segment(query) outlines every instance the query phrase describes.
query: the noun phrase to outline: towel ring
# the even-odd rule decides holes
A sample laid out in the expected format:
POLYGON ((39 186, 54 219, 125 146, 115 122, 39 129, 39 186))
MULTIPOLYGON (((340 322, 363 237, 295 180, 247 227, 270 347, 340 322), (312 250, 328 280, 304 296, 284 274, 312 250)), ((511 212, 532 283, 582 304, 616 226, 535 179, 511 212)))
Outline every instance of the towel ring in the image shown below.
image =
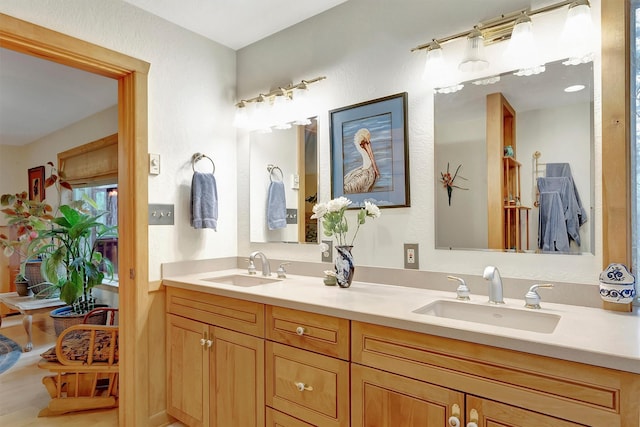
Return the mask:
POLYGON ((215 169, 216 169, 214 161, 208 156, 202 153, 195 153, 192 157, 192 169, 194 173, 196 172, 195 168, 195 164, 202 159, 205 158, 209 159, 211 163, 213 168, 212 173, 215 173, 215 169))
POLYGON ((277 166, 275 166, 271 164, 270 163, 267 167, 268 173, 269 171, 270 181, 273 182, 273 175, 275 170, 279 171, 280 173, 280 182, 284 181, 283 180, 283 173, 281 169, 277 166))

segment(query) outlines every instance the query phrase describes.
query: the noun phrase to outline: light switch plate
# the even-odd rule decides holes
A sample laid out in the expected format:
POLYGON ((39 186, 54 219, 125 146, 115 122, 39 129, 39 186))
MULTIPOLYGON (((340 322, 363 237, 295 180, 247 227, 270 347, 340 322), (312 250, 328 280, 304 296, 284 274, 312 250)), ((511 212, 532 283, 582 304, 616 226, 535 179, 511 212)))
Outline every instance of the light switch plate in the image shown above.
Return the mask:
POLYGON ((174 204, 149 204, 149 217, 148 221, 149 225, 174 225, 174 204))

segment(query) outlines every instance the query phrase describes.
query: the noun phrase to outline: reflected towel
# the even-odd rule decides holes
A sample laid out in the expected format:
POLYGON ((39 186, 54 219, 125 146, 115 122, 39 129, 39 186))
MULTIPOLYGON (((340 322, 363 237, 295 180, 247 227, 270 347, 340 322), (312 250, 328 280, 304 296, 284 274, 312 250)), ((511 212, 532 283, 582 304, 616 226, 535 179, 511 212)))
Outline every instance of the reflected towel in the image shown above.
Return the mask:
POLYGON ((271 230, 281 229, 286 227, 286 204, 284 183, 281 181, 271 181, 268 191, 267 212, 267 218, 268 228, 271 230))
POLYGON ((568 177, 571 181, 572 186, 578 206, 578 225, 580 226, 587 222, 587 215, 585 209, 584 209, 576 186, 572 176, 570 165, 569 163, 548 163, 546 166, 546 177, 568 177))
POLYGON ((538 247, 544 252, 569 252, 569 243, 561 198, 558 192, 540 192, 539 209, 538 247))
POLYGON ((562 204, 564 216, 566 223, 566 228, 570 237, 580 246, 580 234, 579 230, 580 212, 573 187, 573 183, 570 178, 563 176, 561 177, 540 177, 537 181, 539 192, 551 192, 555 191, 559 193, 562 204))
POLYGON ((191 188, 191 226, 196 229, 211 228, 217 231, 218 207, 218 201, 216 181, 214 175, 211 173, 194 172, 191 188))

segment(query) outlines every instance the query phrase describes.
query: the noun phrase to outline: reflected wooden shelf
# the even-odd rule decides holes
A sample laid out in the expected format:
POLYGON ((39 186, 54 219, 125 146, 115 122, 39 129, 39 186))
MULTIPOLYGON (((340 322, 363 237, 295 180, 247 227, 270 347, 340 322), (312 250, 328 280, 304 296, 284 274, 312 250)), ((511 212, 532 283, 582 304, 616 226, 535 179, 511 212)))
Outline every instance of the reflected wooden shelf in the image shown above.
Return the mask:
POLYGON ((508 204, 503 206, 505 221, 505 249, 511 250, 522 251, 522 219, 521 219, 523 211, 525 215, 525 240, 526 244, 524 248, 525 250, 529 250, 529 212, 532 208, 525 206, 520 206, 513 204, 508 204))

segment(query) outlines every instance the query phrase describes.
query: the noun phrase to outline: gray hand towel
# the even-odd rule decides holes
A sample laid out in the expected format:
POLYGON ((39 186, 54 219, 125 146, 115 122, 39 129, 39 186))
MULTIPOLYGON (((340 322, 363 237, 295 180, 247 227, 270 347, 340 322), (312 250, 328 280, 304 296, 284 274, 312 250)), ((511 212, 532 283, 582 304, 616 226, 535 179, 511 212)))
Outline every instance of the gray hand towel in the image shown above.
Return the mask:
POLYGON ((211 173, 194 172, 191 188, 191 226, 196 229, 211 228, 217 231, 218 207, 218 200, 215 176, 211 173))
POLYGON ((538 241, 538 247, 544 252, 569 252, 569 243, 561 198, 558 192, 541 192, 539 202, 539 218, 538 241))
POLYGON ((570 179, 578 206, 578 216, 579 226, 583 225, 587 220, 587 216, 586 211, 583 207, 578 191, 572 176, 571 168, 569 163, 548 163, 546 166, 546 177, 567 177, 570 179))
POLYGON ((281 229, 286 227, 286 209, 285 188, 282 181, 271 181, 268 191, 267 212, 267 218, 268 228, 271 230, 281 229))
POLYGON ((537 181, 539 192, 558 192, 561 200, 566 223, 566 228, 570 237, 580 246, 580 210, 575 195, 573 182, 569 177, 564 176, 560 177, 540 177, 537 181))

